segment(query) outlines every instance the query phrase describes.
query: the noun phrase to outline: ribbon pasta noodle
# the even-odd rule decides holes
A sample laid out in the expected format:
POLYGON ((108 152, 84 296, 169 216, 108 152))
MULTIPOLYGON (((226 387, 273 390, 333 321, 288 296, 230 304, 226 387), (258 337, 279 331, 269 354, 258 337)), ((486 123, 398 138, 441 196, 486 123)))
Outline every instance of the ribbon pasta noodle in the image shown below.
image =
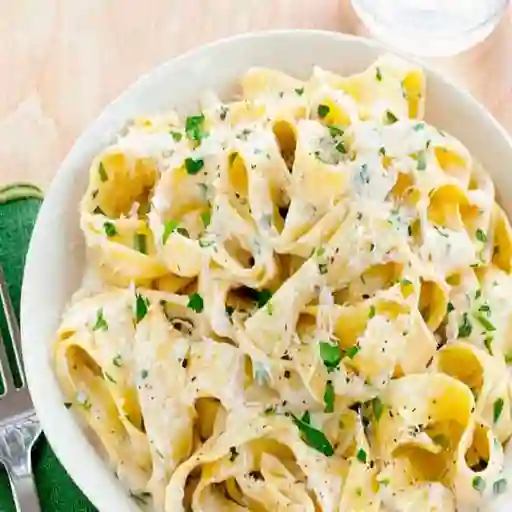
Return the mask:
POLYGON ((451 511, 482 510, 508 487, 504 448, 512 433, 510 365, 512 361, 512 231, 503 210, 496 204, 493 182, 460 141, 423 121, 426 83, 422 70, 393 56, 383 56, 359 75, 341 76, 315 68, 306 82, 270 69, 252 68, 240 80, 240 99, 229 104, 210 94, 197 112, 183 119, 173 113, 135 119, 118 138, 92 161, 88 188, 81 202, 81 226, 87 245, 88 266, 83 283, 63 316, 54 347, 54 365, 68 407, 76 412, 132 498, 144 509, 163 512, 266 511, 308 512, 451 511))

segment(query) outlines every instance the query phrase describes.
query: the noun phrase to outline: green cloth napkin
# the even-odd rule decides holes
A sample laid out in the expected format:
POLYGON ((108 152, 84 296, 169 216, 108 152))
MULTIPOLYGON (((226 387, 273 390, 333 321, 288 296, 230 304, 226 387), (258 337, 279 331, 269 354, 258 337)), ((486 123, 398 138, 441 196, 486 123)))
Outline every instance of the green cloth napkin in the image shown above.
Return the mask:
MULTIPOLYGON (((4 270, 15 310, 19 313, 21 286, 25 257, 36 216, 40 207, 42 194, 35 186, 15 184, 0 190, 0 263, 4 270)), ((62 467, 42 434, 33 452, 33 466, 42 512, 92 512, 96 510, 83 495, 62 467)), ((0 512, 15 512, 7 475, 0 465, 0 512)), ((9 345, 10 341, 3 313, 0 307, 0 332, 5 343, 9 345)))

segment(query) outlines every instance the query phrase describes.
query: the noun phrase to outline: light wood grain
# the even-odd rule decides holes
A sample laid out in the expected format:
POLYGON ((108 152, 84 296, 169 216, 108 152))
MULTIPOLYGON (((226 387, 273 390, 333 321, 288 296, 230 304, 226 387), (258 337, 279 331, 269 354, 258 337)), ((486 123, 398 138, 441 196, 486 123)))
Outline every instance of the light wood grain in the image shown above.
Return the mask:
MULTIPOLYGON (((349 0, 43 0, 0 0, 0 168, 0 184, 10 181, 30 181, 46 188, 54 175, 62 159, 84 127, 99 114, 102 108, 143 72, 193 47, 218 38, 249 31, 276 28, 314 28, 365 34, 349 4, 349 0)), ((478 47, 456 58, 437 59, 431 62, 469 90, 485 105, 508 130, 512 131, 512 66, 508 65, 512 51, 512 8, 496 32, 478 47)))

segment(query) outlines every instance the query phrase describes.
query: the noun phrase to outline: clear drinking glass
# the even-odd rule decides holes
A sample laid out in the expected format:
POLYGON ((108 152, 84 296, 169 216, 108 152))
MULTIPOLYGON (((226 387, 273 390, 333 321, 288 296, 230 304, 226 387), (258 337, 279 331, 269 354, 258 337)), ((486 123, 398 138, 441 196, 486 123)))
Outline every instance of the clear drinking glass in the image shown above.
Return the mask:
POLYGON ((453 55, 471 47, 484 39, 493 31, 507 8, 510 0, 352 0, 353 7, 374 37, 409 53, 425 56, 438 56, 453 55))

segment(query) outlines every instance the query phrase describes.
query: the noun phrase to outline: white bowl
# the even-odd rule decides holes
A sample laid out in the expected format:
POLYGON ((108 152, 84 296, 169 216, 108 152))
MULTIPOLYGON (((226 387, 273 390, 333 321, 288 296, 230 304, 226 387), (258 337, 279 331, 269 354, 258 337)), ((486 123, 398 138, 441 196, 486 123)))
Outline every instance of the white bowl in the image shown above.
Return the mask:
MULTIPOLYGON (((137 510, 110 470, 93 448, 73 416, 63 405, 64 400, 51 366, 51 347, 62 312, 70 296, 79 285, 84 265, 84 242, 79 227, 78 203, 87 186, 89 165, 93 157, 112 140, 128 119, 143 113, 151 113, 175 107, 182 112, 194 112, 199 95, 207 89, 219 91, 221 96, 228 94, 237 78, 252 65, 272 67, 303 78, 310 74, 314 65, 343 74, 359 72, 387 50, 378 44, 364 39, 330 32, 296 30, 254 33, 223 40, 200 48, 166 63, 140 79, 108 107, 79 138, 61 166, 48 192, 38 217, 27 258, 21 301, 21 322, 24 358, 30 392, 46 435, 54 451, 72 478, 101 512, 137 510)), ((507 167, 512 160, 512 144, 506 132, 468 93, 454 86, 438 74, 426 68, 428 89, 426 105, 428 121, 458 137, 482 163, 492 175, 499 191, 501 201, 508 213, 512 213, 512 178, 507 167)))

